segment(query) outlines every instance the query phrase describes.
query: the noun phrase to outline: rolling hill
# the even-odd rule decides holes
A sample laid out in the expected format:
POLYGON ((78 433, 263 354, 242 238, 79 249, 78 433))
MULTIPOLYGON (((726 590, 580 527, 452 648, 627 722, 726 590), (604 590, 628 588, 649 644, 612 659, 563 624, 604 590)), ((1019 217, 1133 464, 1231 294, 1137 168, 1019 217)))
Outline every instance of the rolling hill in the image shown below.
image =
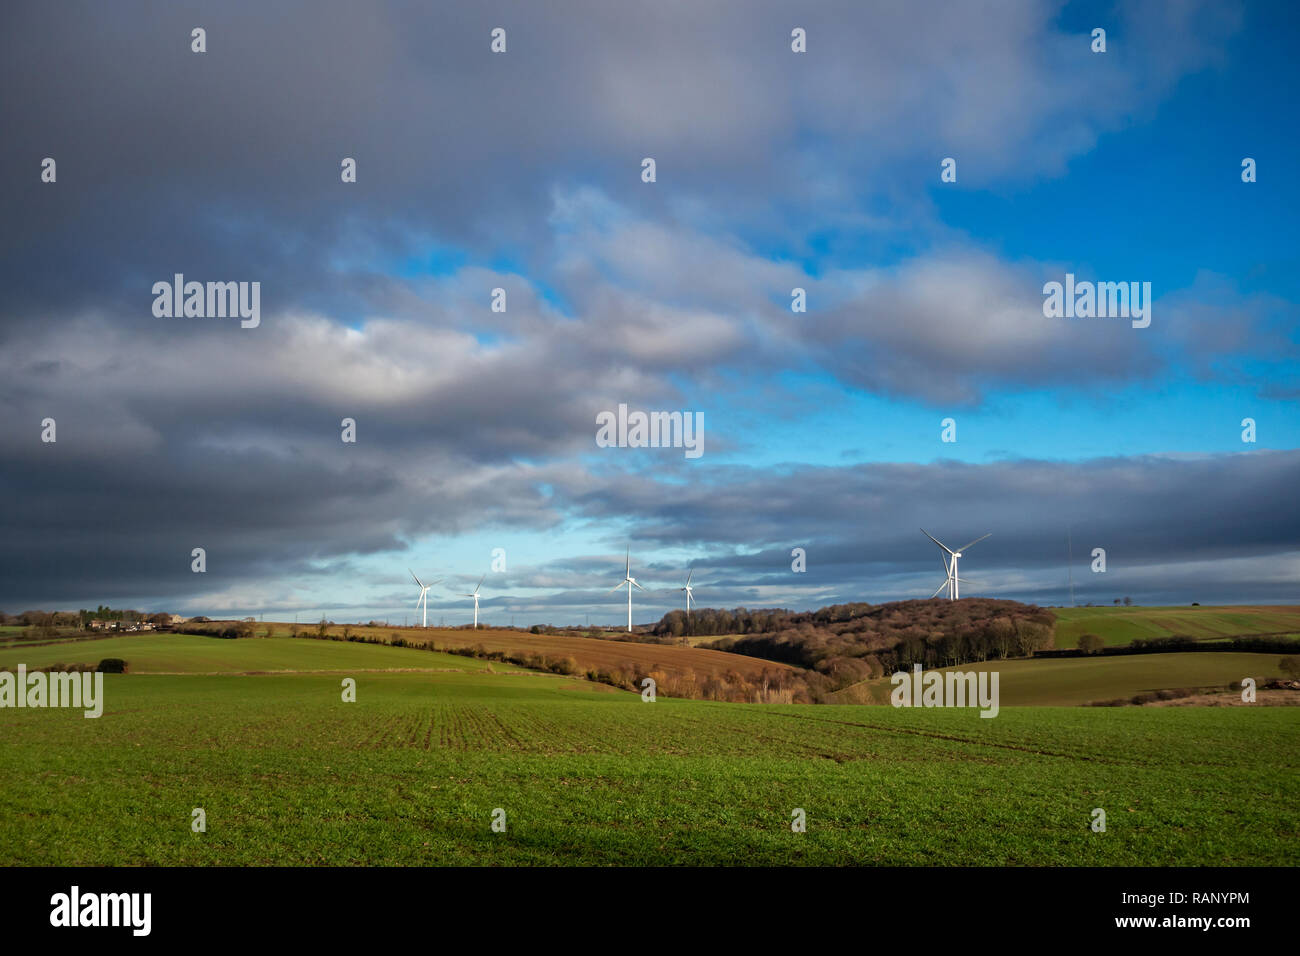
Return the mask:
MULTIPOLYGON (((324 644, 343 643, 344 632, 354 639, 390 643, 402 641, 410 653, 429 653, 412 647, 505 655, 522 666, 585 677, 629 689, 637 688, 646 676, 654 678, 661 692, 674 697, 743 701, 790 702, 798 695, 802 670, 787 664, 724 652, 677 645, 648 644, 503 629, 384 628, 356 626, 327 628, 330 640, 312 641, 324 644)), ((257 624, 257 633, 289 634, 291 624, 257 624)), ((220 630, 227 625, 221 621, 196 627, 220 630)), ((452 660, 473 660, 458 654, 452 660)), ((287 639, 275 636, 271 642, 287 639)))
POLYGON ((1083 607, 1050 609, 1057 620, 1055 631, 1055 647, 1061 649, 1076 647, 1080 635, 1086 633, 1098 634, 1109 645, 1124 645, 1136 640, 1184 635, 1203 640, 1262 634, 1300 636, 1300 605, 1277 606, 1133 607, 1083 607))
POLYGON ((365 644, 288 638, 231 640, 185 634, 146 634, 48 644, 36 647, 0 647, 0 667, 14 668, 20 661, 31 668, 60 664, 94 664, 105 658, 126 659, 132 674, 235 674, 293 672, 352 672, 401 669, 482 671, 488 666, 485 661, 416 649, 379 647, 365 644))
POLYGON ((442 656, 388 647, 299 640, 223 640, 175 637, 126 638, 118 652, 144 666, 195 673, 105 675, 103 716, 88 721, 75 709, 1 709, 0 864, 80 865, 810 865, 1290 865, 1300 803, 1300 710, 1296 708, 1152 709, 1004 708, 996 720, 980 719, 974 711, 738 704, 670 699, 644 704, 639 695, 574 678, 479 671, 378 672, 442 656), (358 667, 356 703, 341 701, 339 673, 311 674, 309 668, 358 667), (285 665, 292 671, 252 676, 208 676, 209 668, 285 665), (1093 807, 1114 809, 1104 840, 1088 830, 1093 807), (791 832, 793 808, 806 811, 807 832, 791 832), (191 831, 193 809, 204 809, 206 830, 191 831), (491 829, 495 812, 504 814, 505 832, 491 829))
MULTIPOLYGON (((1279 668, 1280 654, 1226 653, 1171 653, 1124 656, 1023 659, 970 664, 940 670, 998 671, 1002 707, 1033 706, 1075 706, 1133 696, 1154 691, 1190 688, 1223 688, 1248 676, 1260 681, 1283 676, 1279 668)), ((830 696, 834 703, 887 704, 892 687, 888 677, 857 683, 830 696)))

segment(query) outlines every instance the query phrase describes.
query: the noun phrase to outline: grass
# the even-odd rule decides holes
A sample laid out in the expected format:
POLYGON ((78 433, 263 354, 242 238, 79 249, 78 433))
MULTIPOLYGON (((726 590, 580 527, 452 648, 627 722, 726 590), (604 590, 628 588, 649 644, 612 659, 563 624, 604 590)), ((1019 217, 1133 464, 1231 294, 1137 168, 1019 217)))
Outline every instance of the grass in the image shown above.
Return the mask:
MULTIPOLYGON (((664 699, 648 705, 638 695, 568 677, 462 672, 357 673, 357 703, 342 703, 339 674, 288 673, 264 676, 106 675, 104 716, 90 721, 74 710, 0 710, 0 865, 723 864, 1291 865, 1300 818, 1300 708, 1183 709, 1004 707, 998 719, 980 719, 974 711, 732 704, 664 699), (1107 810, 1107 833, 1093 834, 1087 827, 1094 806, 1107 810), (788 823, 796 806, 807 811, 808 833, 792 833, 788 823), (206 810, 207 833, 190 832, 191 810, 206 810), (506 810, 507 832, 490 831, 492 810, 506 810)), ((350 644, 283 640, 226 642, 165 636, 132 638, 119 656, 161 669, 193 670, 290 662, 299 670, 436 661, 429 652, 350 644)))
POLYGON ((84 638, 90 636, 75 627, 69 627, 61 626, 53 629, 53 634, 41 634, 39 629, 31 626, 21 625, 2 625, 0 629, 0 641, 9 642, 42 641, 51 640, 84 638))
POLYGON ((1288 606, 1122 607, 1098 607, 1054 608, 1050 611, 1056 616, 1055 647, 1063 649, 1076 647, 1080 635, 1084 633, 1098 634, 1109 645, 1126 645, 1139 638, 1145 639, 1183 635, 1202 640, 1210 640, 1254 634, 1287 634, 1300 637, 1300 605, 1288 606))
MULTIPOLYGON (((1189 652, 1100 657, 1044 658, 976 663, 941 669, 963 671, 998 671, 1000 700, 1003 706, 1078 706, 1092 702, 1130 697, 1151 691, 1182 688, 1222 688, 1250 676, 1258 681, 1283 676, 1279 666, 1281 655, 1224 652, 1220 653, 1189 652)), ((886 703, 892 687, 888 677, 852 685, 834 695, 837 703, 886 703)))
MULTIPOLYGON (((454 669, 472 671, 484 670, 488 663, 471 658, 416 649, 379 647, 365 644, 287 638, 230 640, 182 634, 150 634, 109 638, 91 642, 71 642, 34 647, 0 647, 0 667, 14 668, 20 661, 30 667, 43 667, 58 663, 95 663, 107 657, 125 658, 132 673, 233 673, 288 671, 334 671, 342 673, 375 669, 454 669)), ((514 669, 498 663, 497 668, 514 669)))

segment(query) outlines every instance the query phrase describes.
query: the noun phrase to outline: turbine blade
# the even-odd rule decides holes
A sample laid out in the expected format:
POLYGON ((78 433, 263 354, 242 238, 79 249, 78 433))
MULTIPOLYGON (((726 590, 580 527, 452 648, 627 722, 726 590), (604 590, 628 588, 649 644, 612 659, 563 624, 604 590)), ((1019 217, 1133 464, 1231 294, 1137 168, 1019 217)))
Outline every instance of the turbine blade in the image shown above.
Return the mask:
POLYGON ((626 582, 626 580, 621 582, 613 588, 607 593, 612 593, 622 588, 626 582))
POLYGON ((992 535, 988 533, 978 538, 957 550, 964 552, 978 542, 992 535))
POLYGON ((943 584, 942 583, 931 596, 931 598, 938 596, 939 593, 948 587, 949 582, 945 581, 943 584))
POLYGON ((630 582, 638 589, 645 591, 646 589, 641 586, 641 585, 634 580, 630 582))
POLYGON ((931 535, 922 528, 921 530, 927 537, 946 551, 953 554, 952 549, 950 549, 936 538, 931 535))
POLYGON ((625 574, 630 577, 630 548, 629 548, 626 555, 626 561, 625 574))
POLYGON ((693 576, 693 569, 691 569, 688 574, 688 577, 685 584, 689 587, 693 576))
POLYGON ((408 571, 416 582, 418 586, 423 587, 423 584, 414 573, 411 569, 408 568, 408 571))
POLYGON ((486 576, 485 572, 481 577, 476 588, 474 593, 477 594, 479 591, 484 580, 486 576))

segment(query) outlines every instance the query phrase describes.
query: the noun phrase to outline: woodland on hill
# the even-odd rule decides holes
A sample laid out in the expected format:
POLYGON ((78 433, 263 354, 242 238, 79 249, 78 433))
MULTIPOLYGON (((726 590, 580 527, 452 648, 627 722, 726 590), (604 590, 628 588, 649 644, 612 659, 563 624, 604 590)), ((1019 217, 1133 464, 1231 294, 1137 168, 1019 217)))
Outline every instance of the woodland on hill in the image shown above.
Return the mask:
POLYGON ((1006 600, 972 598, 957 600, 913 600, 875 605, 856 603, 830 606, 815 611, 798 613, 780 609, 692 610, 688 624, 684 611, 669 612, 654 629, 659 638, 717 634, 720 639, 698 646, 797 665, 825 675, 835 687, 908 669, 918 662, 927 668, 1025 656, 1053 646, 1054 616, 1037 606, 1006 600))

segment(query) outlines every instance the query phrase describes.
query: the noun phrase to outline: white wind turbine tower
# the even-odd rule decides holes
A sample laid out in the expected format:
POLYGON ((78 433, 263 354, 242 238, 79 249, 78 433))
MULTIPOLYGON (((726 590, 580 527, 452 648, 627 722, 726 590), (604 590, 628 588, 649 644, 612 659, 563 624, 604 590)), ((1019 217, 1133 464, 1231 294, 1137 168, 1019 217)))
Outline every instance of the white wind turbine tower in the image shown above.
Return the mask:
POLYGON ((987 533, 956 550, 950 549, 923 529, 919 529, 946 553, 947 557, 942 557, 947 577, 946 581, 933 593, 932 598, 936 596, 947 587, 949 600, 957 600, 959 596, 959 585, 961 581, 958 575, 958 561, 964 552, 980 541, 990 536, 992 533, 987 533))
POLYGON ((686 616, 686 630, 691 632, 690 623, 690 612, 693 600, 693 589, 691 585, 691 581, 693 576, 693 568, 689 572, 684 586, 677 590, 685 592, 686 616))
POLYGON ((686 612, 688 616, 690 611, 693 599, 693 589, 691 585, 691 580, 693 576, 693 568, 689 573, 684 586, 677 589, 685 593, 686 612))
POLYGON ((613 593, 626 585, 628 586, 628 631, 632 632, 632 591, 633 587, 645 591, 630 574, 630 548, 627 554, 625 573, 625 578, 618 585, 611 589, 609 593, 613 593))
POLYGON ((486 574, 484 574, 476 586, 475 591, 471 593, 467 593, 462 596, 474 598, 474 629, 477 630, 478 622, 479 600, 479 592, 482 583, 485 578, 486 574))
POLYGON ((433 581, 428 585, 423 584, 409 567, 408 571, 417 584, 420 588, 420 595, 416 603, 415 608, 423 611, 422 622, 422 626, 427 628, 427 591, 434 585, 440 583, 441 579, 433 581))

